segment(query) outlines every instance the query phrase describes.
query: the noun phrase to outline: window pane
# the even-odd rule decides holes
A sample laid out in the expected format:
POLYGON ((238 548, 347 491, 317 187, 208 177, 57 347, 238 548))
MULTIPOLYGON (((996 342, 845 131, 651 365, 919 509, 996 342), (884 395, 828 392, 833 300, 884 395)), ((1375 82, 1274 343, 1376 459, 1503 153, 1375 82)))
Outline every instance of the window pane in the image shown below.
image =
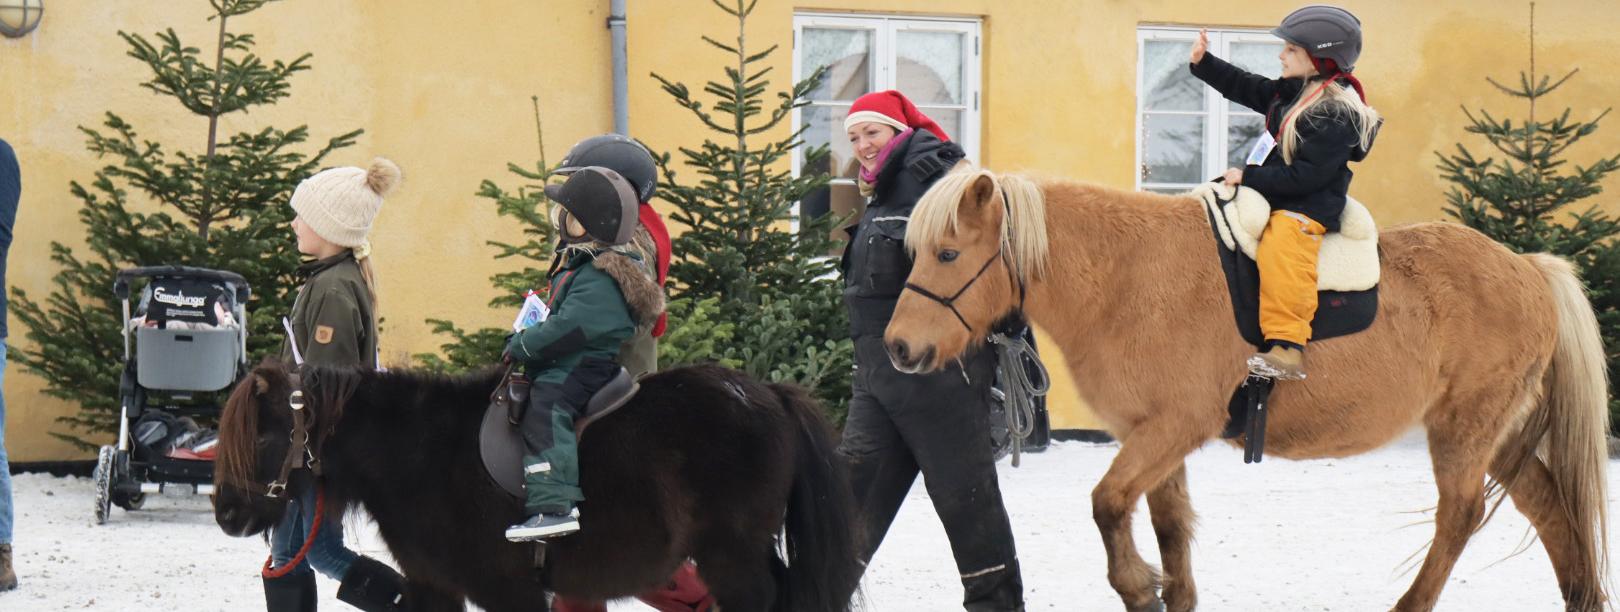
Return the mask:
MULTIPOLYGON (((1272 79, 1280 78, 1281 66, 1278 56, 1284 45, 1280 42, 1234 42, 1229 45, 1231 58, 1226 58, 1232 64, 1250 72, 1272 79)), ((1234 103, 1228 103, 1231 110, 1247 110, 1246 108, 1234 103)))
POLYGON ((1143 117, 1143 165, 1141 169, 1143 182, 1162 183, 1197 183, 1203 181, 1204 137, 1206 116, 1168 115, 1146 113, 1143 117))
POLYGON ((1191 75, 1188 65, 1188 58, 1191 48, 1191 41, 1149 40, 1144 42, 1142 64, 1145 108, 1155 110, 1175 110, 1198 111, 1204 110, 1204 84, 1191 75))
POLYGON ((965 34, 957 32, 901 31, 896 34, 896 88, 904 93, 917 104, 962 104, 963 61, 965 34))
POLYGON ((945 108, 932 108, 919 106, 919 110, 934 120, 954 142, 962 138, 962 125, 963 111, 945 108))
POLYGON ((811 167, 807 164, 800 169, 802 175, 808 176, 832 173, 836 177, 854 177, 858 169, 843 124, 843 119, 848 113, 848 105, 830 106, 813 105, 800 109, 801 120, 807 128, 803 136, 807 149, 824 145, 830 145, 829 156, 817 167, 811 167))
POLYGON ((1243 168, 1248 155, 1264 129, 1264 120, 1262 116, 1252 114, 1230 116, 1228 126, 1228 150, 1227 155, 1228 167, 1243 168))
POLYGON ((861 29, 806 28, 804 30, 803 69, 806 77, 817 68, 828 67, 820 85, 809 93, 810 100, 823 101, 851 101, 870 91, 871 58, 873 46, 873 31, 861 29))

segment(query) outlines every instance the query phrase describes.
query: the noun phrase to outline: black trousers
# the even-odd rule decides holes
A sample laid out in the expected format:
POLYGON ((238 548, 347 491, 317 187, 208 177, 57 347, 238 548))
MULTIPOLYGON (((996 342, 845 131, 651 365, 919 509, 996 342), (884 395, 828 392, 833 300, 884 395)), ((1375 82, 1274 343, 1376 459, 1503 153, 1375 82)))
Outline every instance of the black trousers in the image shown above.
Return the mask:
POLYGON ((1022 584, 1012 532, 999 489, 988 420, 995 363, 993 351, 983 350, 941 371, 926 375, 903 374, 892 367, 879 337, 862 337, 855 340, 855 372, 852 397, 840 449, 850 468, 854 492, 865 527, 864 563, 874 555, 920 471, 948 538, 965 588, 964 609, 974 612, 1022 610, 1022 584))

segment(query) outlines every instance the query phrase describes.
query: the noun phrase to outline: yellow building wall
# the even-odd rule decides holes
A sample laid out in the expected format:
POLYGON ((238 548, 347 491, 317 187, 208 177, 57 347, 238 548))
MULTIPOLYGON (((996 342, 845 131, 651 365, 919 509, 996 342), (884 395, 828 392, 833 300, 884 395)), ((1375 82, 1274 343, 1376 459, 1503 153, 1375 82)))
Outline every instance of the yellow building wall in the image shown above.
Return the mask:
MULTIPOLYGON (((548 159, 556 160, 578 139, 611 129, 606 3, 588 0, 400 2, 287 0, 229 22, 233 31, 255 33, 261 58, 289 60, 308 50, 314 69, 292 76, 291 98, 226 118, 221 134, 270 125, 285 128, 307 123, 318 146, 328 138, 359 127, 367 130, 356 146, 334 153, 327 164, 362 165, 374 155, 390 156, 403 168, 406 183, 387 202, 372 234, 381 286, 384 361, 401 364, 408 353, 433 350, 439 343, 422 320, 433 316, 475 325, 497 325, 510 316, 484 307, 494 294, 486 278, 498 267, 485 240, 516 240, 519 233, 474 194, 482 178, 494 178, 507 185, 505 163, 532 164, 538 154, 529 96, 537 95, 546 114, 548 159)), ((148 36, 169 26, 211 59, 217 30, 204 0, 74 1, 51 1, 40 29, 23 39, 0 41, 0 133, 17 149, 23 173, 23 196, 9 260, 8 282, 38 299, 47 296, 57 267, 48 260, 50 241, 81 247, 84 236, 68 181, 88 183, 104 161, 87 152, 78 126, 99 126, 104 111, 115 111, 135 126, 143 138, 200 152, 206 139, 206 121, 138 86, 148 75, 116 34, 121 30, 148 36)), ((46 433, 66 429, 53 421, 76 408, 42 394, 42 381, 12 362, 6 371, 7 449, 12 461, 48 461, 85 456, 46 433)), ((26 349, 25 328, 12 316, 10 343, 26 349)))
MULTIPOLYGON (((396 364, 439 343, 421 320, 431 317, 496 326, 510 314, 487 310, 489 274, 503 268, 483 241, 517 237, 474 192, 485 177, 507 184, 506 162, 531 163, 537 155, 528 96, 538 95, 545 118, 548 159, 555 160, 577 139, 611 129, 607 0, 338 1, 287 0, 233 21, 233 29, 257 34, 261 57, 288 59, 312 51, 314 70, 294 76, 291 98, 225 121, 225 131, 304 124, 320 139, 363 126, 361 143, 328 159, 331 164, 362 164, 372 155, 388 155, 404 168, 407 183, 388 202, 373 234, 380 277, 384 360, 396 364)), ((979 17, 983 22, 982 163, 994 169, 1083 178, 1123 188, 1135 185, 1136 27, 1157 24, 1268 28, 1303 1, 1230 2, 1079 0, 761 0, 747 33, 750 49, 781 46, 772 57, 774 89, 786 88, 792 73, 792 16, 803 11, 979 17)), ((52 1, 40 30, 22 39, 0 41, 0 134, 16 147, 23 166, 24 191, 8 280, 37 298, 47 295, 55 268, 48 260, 49 243, 84 244, 68 181, 88 182, 101 161, 86 152, 77 125, 96 126, 107 109, 123 115, 150 140, 202 149, 206 122, 137 86, 147 76, 115 33, 121 30, 145 34, 171 27, 210 56, 216 31, 203 0, 52 1)), ((1345 2, 1365 22, 1368 46, 1357 71, 1387 121, 1374 155, 1358 167, 1353 191, 1386 225, 1441 218, 1446 187, 1434 169, 1435 153, 1461 141, 1480 152, 1480 139, 1466 135, 1460 105, 1518 118, 1526 111, 1484 81, 1485 75, 1512 81, 1527 64, 1527 4, 1449 0, 1433 2, 1345 2)), ((705 0, 629 0, 630 132, 662 151, 711 137, 659 89, 650 72, 694 86, 719 77, 724 56, 697 39, 701 33, 726 42, 735 35, 731 19, 705 0)), ((1575 117, 1592 117, 1620 97, 1620 78, 1606 49, 1620 18, 1608 0, 1574 0, 1538 5, 1537 63, 1546 73, 1584 68, 1541 112, 1573 107, 1575 117)), ((72 407, 41 394, 42 382, 13 364, 6 373, 7 448, 15 462, 82 457, 47 434, 72 407)), ((1053 427, 1096 428, 1065 372, 1054 370, 1053 427)), ((1594 134, 1573 156, 1577 164, 1620 149, 1620 124, 1594 134)), ((15 317, 11 342, 28 348, 15 317)), ((1614 197, 1593 201, 1620 213, 1614 197)))

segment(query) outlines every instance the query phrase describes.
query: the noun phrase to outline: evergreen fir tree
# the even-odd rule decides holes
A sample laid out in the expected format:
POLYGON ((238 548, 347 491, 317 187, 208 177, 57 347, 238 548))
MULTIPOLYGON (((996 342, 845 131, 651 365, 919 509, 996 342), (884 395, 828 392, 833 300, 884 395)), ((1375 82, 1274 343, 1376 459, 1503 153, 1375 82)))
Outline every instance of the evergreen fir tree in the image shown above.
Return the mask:
MULTIPOLYGON (((1620 167, 1620 154, 1601 158, 1586 167, 1567 162, 1566 157, 1572 147, 1595 132, 1608 109, 1588 120, 1573 119, 1570 108, 1549 117, 1538 114, 1538 104, 1579 72, 1575 68, 1556 80, 1536 72, 1534 40, 1534 8, 1531 4, 1530 67, 1512 87, 1487 78, 1500 92, 1525 102, 1528 114, 1524 120, 1500 119, 1485 110, 1463 110, 1470 122, 1465 131, 1484 137, 1495 152, 1481 158, 1459 143, 1454 154, 1439 154, 1442 177, 1454 184, 1447 195, 1446 214, 1521 253, 1546 252, 1569 258, 1580 268, 1602 328, 1611 373, 1620 369, 1620 267, 1620 220, 1588 201, 1603 192, 1601 181, 1620 167)), ((1620 405, 1611 376, 1611 422, 1620 426, 1620 405)))
POLYGON ((132 266, 185 265, 229 270, 243 275, 251 285, 249 349, 255 358, 279 349, 282 335, 279 317, 289 313, 300 259, 289 226, 293 213, 287 203, 298 182, 317 171, 329 153, 354 143, 361 130, 339 135, 311 154, 299 152, 310 137, 306 125, 287 130, 269 127, 221 138, 217 129, 221 116, 275 103, 290 95, 291 76, 311 68, 308 52, 288 62, 264 59, 254 53, 255 37, 227 29, 231 22, 275 0, 210 0, 219 31, 211 64, 199 48, 185 45, 171 27, 152 39, 120 31, 132 57, 152 74, 141 86, 207 121, 198 123, 197 149, 140 139, 136 128, 111 111, 98 129, 82 127, 90 151, 110 160, 88 185, 73 181, 69 192, 82 202, 79 217, 86 229, 86 249, 78 251, 53 242, 51 260, 60 268, 49 296, 40 302, 21 289, 13 289, 13 313, 26 329, 30 346, 17 350, 15 360, 47 382, 46 394, 78 404, 79 413, 57 419, 71 430, 52 434, 88 449, 94 446, 78 436, 117 430, 120 371, 123 356, 120 307, 111 290, 117 270, 132 266))
MULTIPOLYGON (((675 258, 671 267, 671 326, 678 326, 694 317, 724 323, 739 342, 716 344, 714 351, 660 351, 672 361, 707 359, 736 365, 767 380, 796 382, 812 389, 838 417, 848 400, 852 355, 836 260, 827 256, 836 245, 829 236, 838 219, 830 215, 815 219, 800 218, 798 231, 792 230, 794 204, 829 181, 825 174, 794 176, 787 162, 795 148, 804 147, 802 127, 774 140, 763 136, 779 129, 795 109, 809 104, 806 96, 822 78, 820 70, 777 95, 774 103, 766 104, 770 67, 760 67, 778 47, 751 52, 747 46, 747 20, 758 0, 711 0, 736 21, 736 41, 727 44, 705 35, 701 40, 728 56, 723 79, 705 83, 701 90, 713 98, 707 106, 687 86, 654 74, 664 90, 719 139, 708 139, 696 147, 679 147, 682 167, 694 169, 696 178, 683 181, 668 153, 661 156, 661 197, 675 207, 670 219, 686 228, 674 241, 675 258)), ((804 150, 805 166, 813 167, 829 153, 825 146, 804 150)))

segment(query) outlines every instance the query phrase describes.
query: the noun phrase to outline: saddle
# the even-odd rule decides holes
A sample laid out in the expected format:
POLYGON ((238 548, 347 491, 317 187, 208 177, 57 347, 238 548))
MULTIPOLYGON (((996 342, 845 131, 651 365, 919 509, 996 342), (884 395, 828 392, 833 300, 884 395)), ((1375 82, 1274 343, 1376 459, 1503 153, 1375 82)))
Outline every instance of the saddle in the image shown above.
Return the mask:
MULTIPOLYGON (((1312 323, 1312 342, 1358 333, 1370 327, 1376 317, 1380 274, 1377 226, 1367 208, 1349 197, 1340 219, 1340 231, 1325 235, 1318 256, 1318 308, 1312 323)), ((1215 237, 1238 328, 1244 340, 1260 349, 1265 342, 1259 326, 1259 273, 1255 260, 1259 239, 1269 221, 1271 207, 1259 193, 1247 187, 1231 188, 1223 184, 1207 183, 1190 192, 1203 202, 1215 237)), ((1263 453, 1267 406, 1275 380, 1251 374, 1236 388, 1228 404, 1229 419, 1222 438, 1244 438, 1245 463, 1260 463, 1263 453)))
MULTIPOLYGON (((1348 199, 1340 220, 1340 231, 1325 235, 1318 257, 1318 309, 1312 324, 1312 342, 1362 332, 1372 324, 1377 312, 1377 286, 1380 279, 1377 227, 1368 209, 1353 199, 1348 199)), ((1244 339, 1256 347, 1263 346, 1264 340, 1259 327, 1259 273, 1254 259, 1259 239, 1269 220, 1271 207, 1259 193, 1247 187, 1239 187, 1235 194, 1229 186, 1207 182, 1190 192, 1204 203, 1216 241, 1232 302, 1237 326, 1244 339)))
MULTIPOLYGON (((493 481, 510 494, 520 499, 524 497, 523 459, 525 446, 518 423, 521 412, 513 407, 526 407, 528 398, 527 379, 516 382, 510 374, 495 391, 482 420, 479 436, 480 454, 485 471, 493 481)), ((589 399, 583 412, 575 421, 575 436, 581 438, 589 425, 614 412, 629 402, 639 389, 639 384, 627 370, 620 368, 617 374, 589 399)))

